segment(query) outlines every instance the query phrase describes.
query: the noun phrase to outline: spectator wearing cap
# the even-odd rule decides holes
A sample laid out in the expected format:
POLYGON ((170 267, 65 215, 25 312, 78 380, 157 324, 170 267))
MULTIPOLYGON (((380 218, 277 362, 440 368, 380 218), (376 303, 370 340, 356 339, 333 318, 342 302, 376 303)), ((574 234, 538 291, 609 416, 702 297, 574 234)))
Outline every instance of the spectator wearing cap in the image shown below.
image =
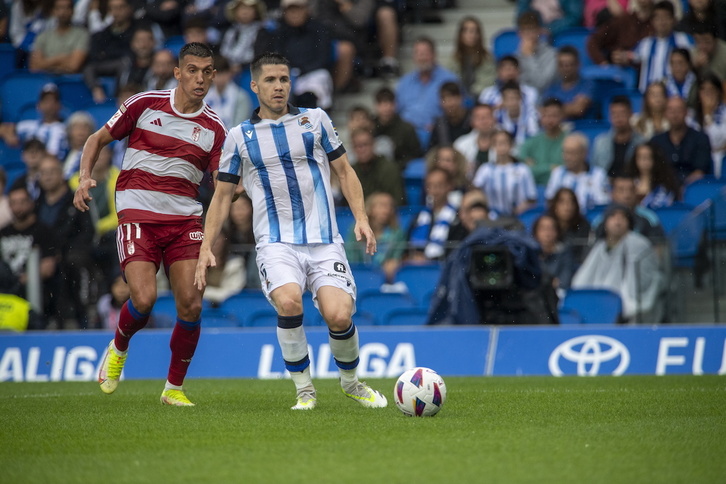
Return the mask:
POLYGON ((60 115, 62 107, 60 96, 57 86, 51 83, 43 87, 36 106, 39 116, 35 119, 27 119, 18 122, 15 127, 18 140, 23 143, 30 139, 38 139, 44 144, 47 152, 52 155, 63 158, 68 150, 66 128, 60 115))
POLYGON ((303 107, 319 107, 326 109, 332 107, 333 95, 333 80, 329 70, 333 67, 332 53, 333 49, 332 38, 328 28, 311 18, 307 0, 282 0, 280 4, 283 13, 279 23, 259 30, 255 44, 255 56, 267 52, 279 52, 291 62, 291 73, 294 78, 292 89, 292 104, 303 107))
POLYGON ((262 0, 232 0, 225 6, 225 15, 231 25, 224 34, 220 47, 220 53, 227 58, 234 74, 238 72, 249 65, 254 57, 254 45, 266 15, 266 8, 262 0))
POLYGON ((40 33, 33 44, 29 64, 29 69, 34 72, 42 71, 57 74, 70 74, 80 72, 88 54, 89 44, 89 34, 85 28, 73 26, 71 22, 73 13, 73 0, 55 0, 52 12, 52 16, 55 21, 55 26, 40 33))

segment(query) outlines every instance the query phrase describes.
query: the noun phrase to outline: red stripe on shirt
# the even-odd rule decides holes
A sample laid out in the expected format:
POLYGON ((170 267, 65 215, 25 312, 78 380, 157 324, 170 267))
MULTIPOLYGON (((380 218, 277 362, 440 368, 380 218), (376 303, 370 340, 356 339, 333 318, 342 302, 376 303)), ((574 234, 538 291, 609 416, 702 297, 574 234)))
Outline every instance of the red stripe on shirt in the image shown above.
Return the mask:
POLYGON ((172 157, 182 159, 192 164, 201 171, 206 171, 210 160, 210 154, 197 146, 172 136, 168 136, 142 129, 137 127, 131 134, 129 138, 129 147, 134 149, 143 151, 167 158, 172 157))
POLYGON ((116 191, 122 191, 130 189, 143 190, 161 192, 171 195, 184 196, 192 198, 196 198, 198 194, 198 185, 186 179, 170 176, 160 176, 138 169, 122 170, 118 178, 116 186, 116 191))

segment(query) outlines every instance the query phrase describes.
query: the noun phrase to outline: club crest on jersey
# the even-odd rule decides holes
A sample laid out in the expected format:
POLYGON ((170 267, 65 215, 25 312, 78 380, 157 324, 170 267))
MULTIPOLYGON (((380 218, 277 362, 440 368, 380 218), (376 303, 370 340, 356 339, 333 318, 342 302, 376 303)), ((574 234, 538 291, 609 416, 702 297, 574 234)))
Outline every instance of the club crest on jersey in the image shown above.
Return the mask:
POLYGON ((201 128, 197 126, 193 128, 191 138, 193 142, 195 142, 199 141, 201 133, 201 128))
POLYGON ((313 129, 313 125, 312 124, 307 116, 303 116, 298 120, 298 124, 302 127, 309 130, 313 129))

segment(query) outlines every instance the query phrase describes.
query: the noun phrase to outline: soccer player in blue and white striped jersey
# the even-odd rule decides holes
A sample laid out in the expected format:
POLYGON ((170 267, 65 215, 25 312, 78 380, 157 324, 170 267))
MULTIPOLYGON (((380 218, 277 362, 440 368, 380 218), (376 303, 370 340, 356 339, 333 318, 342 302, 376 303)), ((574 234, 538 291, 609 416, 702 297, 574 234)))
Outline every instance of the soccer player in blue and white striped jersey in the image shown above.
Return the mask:
POLYGON ((331 170, 336 174, 356 221, 354 229, 357 241, 365 238, 367 254, 376 253, 376 241, 365 212, 361 184, 348 161, 345 150, 328 116, 323 110, 298 108, 288 103, 291 86, 289 62, 278 53, 265 53, 253 60, 251 88, 257 95, 260 106, 250 119, 231 129, 224 146, 215 192, 207 214, 204 236, 194 282, 201 290, 206 283, 206 269, 216 264, 211 248, 228 214, 240 178, 253 204, 253 228, 258 250, 257 261, 264 292, 278 314, 278 338, 283 358, 297 390, 297 401, 292 410, 308 410, 316 406, 316 393, 312 382, 306 336, 302 326, 303 316, 302 294, 308 287, 329 329, 330 348, 340 372, 343 393, 366 407, 386 407, 386 397, 357 380, 356 372, 359 361, 359 342, 357 330, 351 319, 355 309, 356 288, 336 222, 330 178, 331 170))

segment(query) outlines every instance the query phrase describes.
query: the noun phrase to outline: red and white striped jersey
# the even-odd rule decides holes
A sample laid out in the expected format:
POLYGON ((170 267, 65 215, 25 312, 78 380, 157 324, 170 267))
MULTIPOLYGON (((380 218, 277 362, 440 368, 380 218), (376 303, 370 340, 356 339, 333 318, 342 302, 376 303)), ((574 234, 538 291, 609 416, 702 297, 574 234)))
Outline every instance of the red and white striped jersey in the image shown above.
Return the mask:
POLYGON ((121 172, 116 185, 116 206, 120 223, 173 223, 202 215, 202 205, 196 200, 204 172, 217 170, 226 133, 225 126, 216 114, 204 103, 199 111, 188 114, 178 113, 173 104, 175 89, 144 92, 131 97, 126 101, 105 125, 114 139, 120 140, 128 136, 128 147, 125 153, 121 172))

